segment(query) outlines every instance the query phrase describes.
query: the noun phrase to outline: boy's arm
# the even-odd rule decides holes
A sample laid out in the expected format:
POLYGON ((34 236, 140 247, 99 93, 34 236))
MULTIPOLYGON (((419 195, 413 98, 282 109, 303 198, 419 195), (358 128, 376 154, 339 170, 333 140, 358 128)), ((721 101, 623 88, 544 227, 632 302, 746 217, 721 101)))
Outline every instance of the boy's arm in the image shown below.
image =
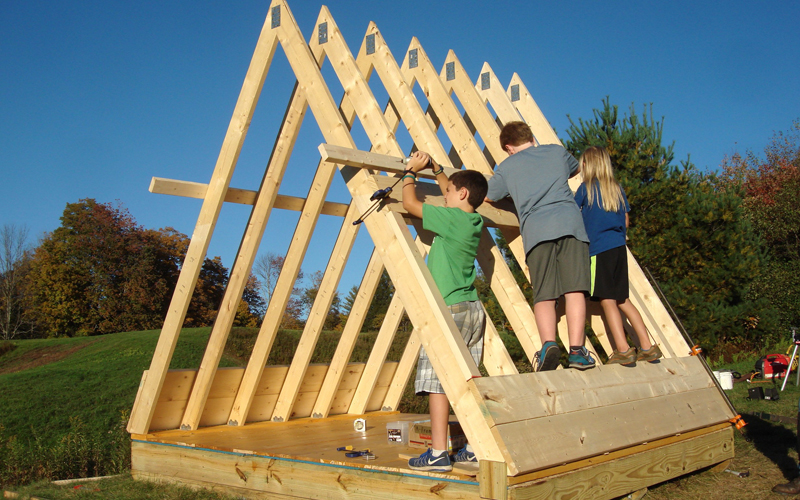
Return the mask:
POLYGON ((422 203, 418 198, 415 191, 416 177, 416 173, 428 167, 430 160, 430 156, 423 152, 417 151, 411 155, 411 159, 408 164, 408 168, 412 173, 405 174, 402 179, 403 185, 403 206, 407 213, 416 217, 422 218, 422 203))
POLYGON ((444 170, 431 156, 430 160, 431 168, 435 175, 435 179, 443 195, 445 195, 447 188, 449 184, 449 179, 445 173, 444 175, 444 170))

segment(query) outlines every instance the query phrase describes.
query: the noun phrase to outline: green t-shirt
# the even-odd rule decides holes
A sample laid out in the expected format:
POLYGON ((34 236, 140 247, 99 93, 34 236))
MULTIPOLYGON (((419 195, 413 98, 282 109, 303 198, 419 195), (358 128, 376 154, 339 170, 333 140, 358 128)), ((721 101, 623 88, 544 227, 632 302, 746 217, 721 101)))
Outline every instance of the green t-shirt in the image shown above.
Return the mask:
POLYGON ((478 296, 473 284, 476 276, 475 262, 483 226, 483 219, 479 213, 468 213, 458 208, 439 207, 423 203, 423 228, 436 233, 427 261, 429 269, 438 288, 448 306, 461 302, 478 300, 478 296))

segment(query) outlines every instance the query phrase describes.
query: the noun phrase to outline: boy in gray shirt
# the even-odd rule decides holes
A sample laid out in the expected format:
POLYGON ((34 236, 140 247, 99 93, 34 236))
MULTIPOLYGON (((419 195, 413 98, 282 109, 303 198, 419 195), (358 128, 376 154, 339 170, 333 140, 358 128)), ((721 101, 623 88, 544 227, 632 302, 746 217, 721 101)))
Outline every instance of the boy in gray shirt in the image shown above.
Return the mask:
POLYGON ((586 369, 595 366, 595 361, 584 347, 586 312, 585 295, 590 285, 588 241, 581 214, 567 180, 580 172, 577 160, 560 145, 536 145, 530 127, 523 122, 510 122, 503 127, 500 137, 501 147, 511 155, 497 166, 494 176, 490 178, 486 201, 496 201, 508 196, 512 198, 517 211, 533 289, 534 313, 543 348, 535 355, 534 366, 535 372, 556 369, 560 361, 560 350, 556 342, 556 299, 564 295, 570 345, 569 364, 571 368, 586 369))

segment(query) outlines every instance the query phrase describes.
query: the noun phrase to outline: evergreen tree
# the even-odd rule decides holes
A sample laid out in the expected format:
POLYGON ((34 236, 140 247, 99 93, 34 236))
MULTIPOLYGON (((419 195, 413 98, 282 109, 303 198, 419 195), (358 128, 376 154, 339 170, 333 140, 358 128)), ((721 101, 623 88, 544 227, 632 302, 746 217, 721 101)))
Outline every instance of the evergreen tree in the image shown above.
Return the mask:
POLYGON ((629 235, 630 248, 641 264, 650 270, 692 338, 710 348, 720 341, 728 342, 753 341, 774 328, 775 312, 765 302, 751 300, 747 293, 764 266, 764 254, 758 237, 749 221, 745 218, 740 193, 722 188, 715 175, 699 173, 688 159, 679 166, 673 165, 673 144, 662 146, 663 122, 653 119, 652 106, 638 118, 632 104, 629 113, 620 118, 618 109, 605 98, 601 110, 594 110, 592 120, 571 121, 566 146, 576 157, 589 146, 602 146, 608 150, 619 182, 626 191, 631 207, 629 235))

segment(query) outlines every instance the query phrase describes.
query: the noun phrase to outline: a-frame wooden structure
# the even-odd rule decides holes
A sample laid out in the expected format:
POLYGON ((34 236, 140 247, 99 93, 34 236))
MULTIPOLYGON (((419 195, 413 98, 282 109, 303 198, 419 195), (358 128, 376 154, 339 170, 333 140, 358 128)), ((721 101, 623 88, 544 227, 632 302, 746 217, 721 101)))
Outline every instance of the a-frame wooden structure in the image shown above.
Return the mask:
MULTIPOLYGON (((634 367, 601 366, 586 372, 568 370, 520 375, 493 326, 487 326, 484 365, 489 377, 480 376, 424 264, 430 237, 413 218, 406 218, 396 191, 364 223, 375 247, 331 365, 311 365, 310 358, 360 226, 352 224, 371 204, 370 195, 396 180, 408 151, 401 150, 394 133, 404 125, 416 148, 430 152, 449 172, 464 166, 488 175, 505 156, 498 143, 499 124, 522 119, 530 125, 539 144, 559 142, 517 74, 505 90, 487 64, 474 84, 451 51, 438 73, 415 38, 399 66, 373 23, 354 58, 326 7, 322 8, 309 43, 305 41, 285 1, 272 1, 209 185, 153 178, 152 192, 203 198, 202 208, 150 368, 144 373, 128 427, 131 434, 134 476, 231 490, 248 497, 357 498, 613 498, 733 457, 732 410, 700 358, 694 357, 634 259, 629 254, 631 298, 666 357, 659 362, 634 367), (419 418, 394 411, 413 371, 420 346, 425 346, 459 420, 480 461, 476 472, 457 470, 447 475, 409 471, 397 454, 415 451, 386 443, 385 422, 419 418), (247 203, 253 207, 200 368, 170 372, 169 364, 223 202, 247 203), (247 367, 219 369, 222 352, 272 208, 302 211, 247 367), (257 191, 230 188, 230 181, 274 53, 281 46, 297 79, 262 182, 257 191), (291 366, 265 366, 296 277, 320 214, 338 215, 344 220, 291 366), (309 107, 325 139, 316 173, 305 200, 278 194, 300 127, 309 107), (385 267, 397 290, 367 363, 349 362, 365 314, 385 267), (400 362, 385 361, 404 311, 415 327, 400 362), (335 175, 342 175, 353 200, 348 205, 325 201, 335 175), (345 93, 337 105, 320 70, 327 57, 345 93), (372 448, 377 460, 346 459, 334 448, 348 444, 372 448), (349 130, 358 119, 372 144, 372 152, 358 151, 349 130), (390 101, 382 110, 367 83, 376 72, 390 101), (368 420, 365 434, 352 429, 357 416, 368 420), (414 95, 417 84, 428 98, 425 110, 414 95), (441 128, 453 146, 448 152, 436 133, 441 128)), ((477 259, 529 359, 541 347, 533 314, 487 229, 477 259)), ((503 233, 518 261, 524 263, 517 219, 511 211, 485 204, 480 210, 488 225, 503 233)), ((607 353, 613 348, 597 310, 592 310, 592 326, 607 353)), ((443 203, 437 187, 420 183, 417 190, 430 203, 443 203)))

